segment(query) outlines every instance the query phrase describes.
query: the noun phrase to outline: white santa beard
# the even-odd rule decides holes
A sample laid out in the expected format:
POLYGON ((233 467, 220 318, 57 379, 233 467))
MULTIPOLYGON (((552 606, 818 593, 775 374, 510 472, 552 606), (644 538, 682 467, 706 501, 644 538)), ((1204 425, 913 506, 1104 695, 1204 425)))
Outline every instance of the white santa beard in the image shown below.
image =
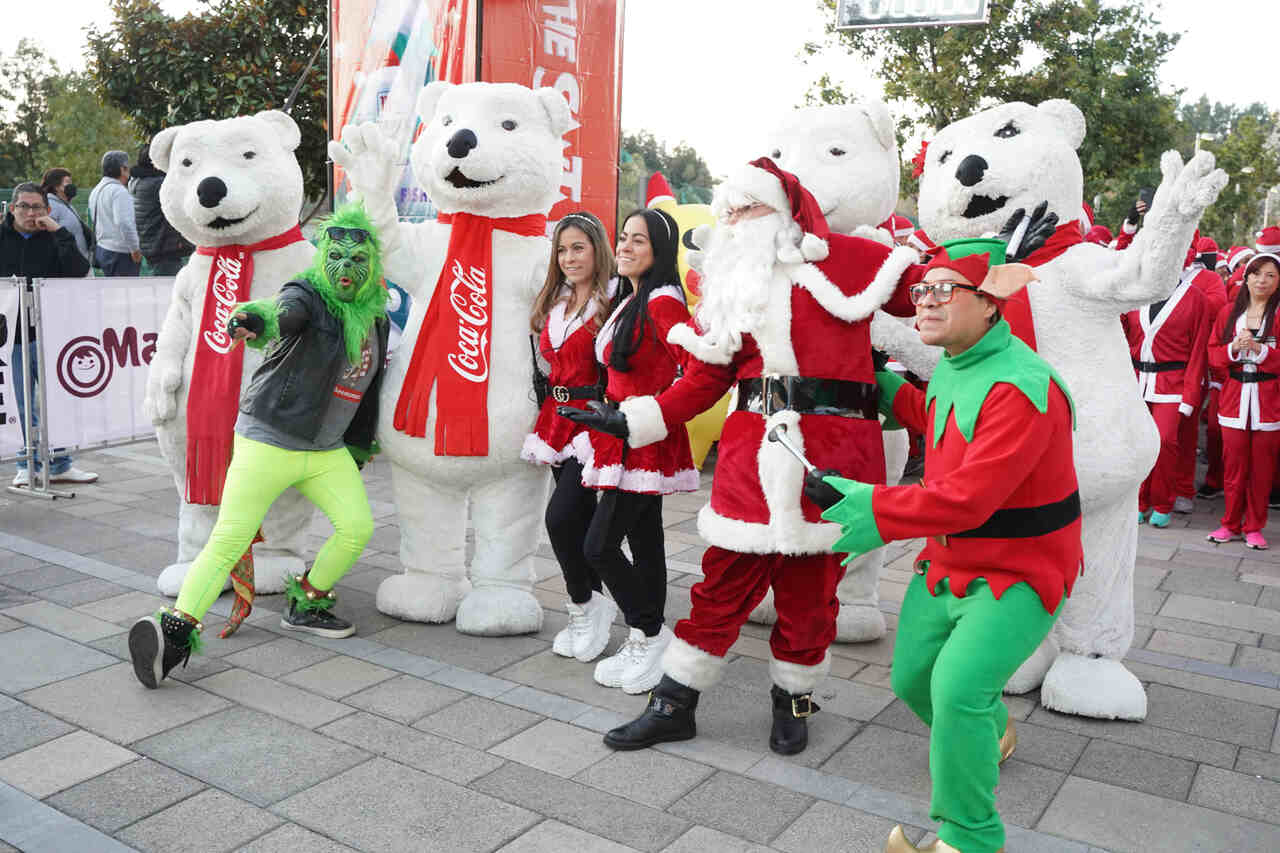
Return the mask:
POLYGON ((777 237, 790 222, 778 213, 772 214, 716 229, 706 255, 701 287, 702 298, 696 309, 697 324, 706 337, 721 343, 758 330, 765 319, 770 301, 770 291, 776 281, 777 255, 777 237))

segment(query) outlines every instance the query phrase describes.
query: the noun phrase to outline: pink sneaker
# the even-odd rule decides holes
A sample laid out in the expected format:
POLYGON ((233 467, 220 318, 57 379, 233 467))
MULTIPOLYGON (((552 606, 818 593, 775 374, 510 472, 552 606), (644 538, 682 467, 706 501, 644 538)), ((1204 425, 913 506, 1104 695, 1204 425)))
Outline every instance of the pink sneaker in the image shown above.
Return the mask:
POLYGON ((1245 533, 1244 538, 1245 543, 1248 548, 1256 550, 1265 550, 1269 547, 1267 542, 1260 532, 1255 531, 1245 533))
POLYGON ((1221 544, 1240 538, 1239 534, 1232 531, 1224 526, 1221 526, 1207 535, 1206 540, 1221 544))

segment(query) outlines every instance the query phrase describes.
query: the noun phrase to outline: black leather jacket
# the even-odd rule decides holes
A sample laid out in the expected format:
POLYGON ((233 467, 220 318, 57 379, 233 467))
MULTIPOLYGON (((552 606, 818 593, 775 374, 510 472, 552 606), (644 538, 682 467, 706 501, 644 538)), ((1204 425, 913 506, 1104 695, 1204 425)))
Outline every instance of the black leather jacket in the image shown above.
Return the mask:
MULTIPOLYGON (((255 372, 241 398, 239 409, 283 432, 307 441, 315 439, 332 396, 334 385, 348 365, 341 324, 327 309, 321 297, 306 280, 292 280, 283 287, 278 300, 281 310, 279 321, 280 337, 270 345, 263 363, 255 372)), ((385 315, 374 322, 379 344, 377 371, 344 436, 344 443, 367 450, 372 445, 378 412, 378 398, 386 361, 389 322, 385 315)))

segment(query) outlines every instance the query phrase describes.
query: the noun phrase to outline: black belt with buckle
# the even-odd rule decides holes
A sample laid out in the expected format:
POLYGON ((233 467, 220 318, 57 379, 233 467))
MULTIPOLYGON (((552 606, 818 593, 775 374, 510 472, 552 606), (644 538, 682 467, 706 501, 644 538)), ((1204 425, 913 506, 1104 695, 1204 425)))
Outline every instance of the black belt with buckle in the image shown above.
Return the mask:
POLYGON ((999 509, 983 524, 973 529, 948 535, 957 538, 998 538, 1002 539, 1031 538, 1046 535, 1065 527, 1081 517, 1081 507, 1078 490, 1056 502, 1037 506, 999 509))
POLYGON ((878 420, 879 389, 874 383, 790 376, 744 379, 739 381, 737 411, 746 411, 769 416, 778 411, 794 411, 800 414, 817 414, 874 420, 878 420))
POLYGON ((1252 372, 1247 372, 1241 369, 1233 368, 1229 370, 1230 377, 1242 383, 1256 383, 1273 380, 1277 378, 1278 374, 1260 371, 1252 372))
POLYGON ((550 389, 550 396, 557 402, 562 404, 574 400, 603 400, 603 390, 599 385, 573 386, 553 385, 550 389))
POLYGON ((1185 361, 1165 361, 1149 362, 1136 359, 1131 359, 1134 368, 1143 373, 1155 373, 1183 369, 1188 365, 1185 361))

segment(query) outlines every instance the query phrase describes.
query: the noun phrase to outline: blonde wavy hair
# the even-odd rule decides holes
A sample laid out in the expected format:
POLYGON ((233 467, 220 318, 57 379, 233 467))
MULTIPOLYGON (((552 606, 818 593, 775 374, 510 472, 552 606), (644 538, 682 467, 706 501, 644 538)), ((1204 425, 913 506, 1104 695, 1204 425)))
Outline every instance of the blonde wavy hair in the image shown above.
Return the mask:
POLYGON ((586 235, 593 248, 595 265, 591 298, 595 303, 596 309, 592 322, 597 331, 609 315, 610 301, 608 293, 610 280, 615 274, 615 264, 610 240, 601 221, 590 212, 579 211, 565 215, 557 224, 552 236, 552 252, 544 283, 534 302, 530 322, 531 331, 539 334, 546 323, 548 315, 558 300, 561 287, 566 283, 558 263, 558 249, 561 236, 569 227, 576 228, 586 235))

